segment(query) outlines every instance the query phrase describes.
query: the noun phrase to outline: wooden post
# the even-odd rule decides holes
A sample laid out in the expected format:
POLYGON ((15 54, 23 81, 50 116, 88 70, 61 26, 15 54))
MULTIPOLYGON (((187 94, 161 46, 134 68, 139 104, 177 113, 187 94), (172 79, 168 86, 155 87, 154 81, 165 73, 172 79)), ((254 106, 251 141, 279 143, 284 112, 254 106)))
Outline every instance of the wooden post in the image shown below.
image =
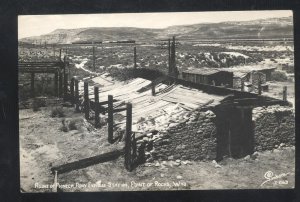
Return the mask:
POLYGON ((79 82, 76 78, 75 80, 75 111, 78 112, 79 112, 79 82))
POLYGON ((35 73, 31 73, 31 97, 35 97, 34 81, 35 77, 35 73))
POLYGON ((93 44, 93 69, 95 72, 95 46, 93 44))
POLYGON ((61 49, 59 49, 59 61, 61 61, 61 49))
POLYGON ((261 83, 260 75, 259 74, 258 87, 258 94, 261 95, 262 94, 262 90, 261 83))
POLYGON ((131 143, 132 151, 131 166, 135 161, 136 163, 137 157, 137 149, 136 144, 135 133, 132 134, 131 143))
POLYGON ((74 99, 75 101, 74 96, 74 78, 71 78, 70 89, 70 93, 71 103, 74 104, 74 99))
POLYGON ((176 44, 175 40, 175 36, 173 36, 171 48, 171 56, 170 58, 171 62, 171 66, 170 64, 171 68, 171 76, 175 76, 173 77, 178 78, 178 72, 176 68, 175 57, 176 50, 175 49, 176 44))
POLYGON ((54 79, 54 88, 55 96, 59 97, 57 96, 59 96, 58 89, 58 72, 55 72, 54 79))
POLYGON ((134 68, 135 70, 137 66, 136 62, 137 62, 136 47, 134 47, 134 48, 134 68))
POLYGON ((283 89, 283 101, 287 101, 287 86, 284 86, 283 89))
POLYGON ((244 91, 244 82, 242 78, 241 81, 241 91, 244 91))
POLYGON ((89 95, 88 82, 84 82, 84 103, 85 119, 88 120, 89 118, 89 95))
POLYGON ((95 127, 99 127, 100 121, 99 104, 98 106, 99 100, 99 88, 96 86, 94 86, 94 91, 95 107, 95 127))
POLYGON ((168 71, 170 77, 171 74, 171 50, 170 39, 168 39, 168 67, 169 65, 168 71))
POLYGON ((63 75, 61 71, 59 73, 59 96, 57 97, 61 98, 63 93, 63 75))
POLYGON ((67 99, 68 91, 68 73, 64 73, 64 88, 63 86, 64 92, 64 101, 68 100, 67 99))
POLYGON ((151 84, 152 96, 155 96, 155 84, 152 82, 151 84))
POLYGON ((53 43, 53 55, 55 58, 55 45, 53 43))
POLYGON ((128 171, 132 171, 132 163, 131 148, 132 144, 131 143, 132 137, 131 139, 132 133, 132 105, 131 103, 127 103, 126 105, 127 109, 126 114, 126 126, 125 143, 125 167, 128 171))
POLYGON ((113 142, 113 97, 112 95, 108 95, 108 142, 112 144, 113 142))

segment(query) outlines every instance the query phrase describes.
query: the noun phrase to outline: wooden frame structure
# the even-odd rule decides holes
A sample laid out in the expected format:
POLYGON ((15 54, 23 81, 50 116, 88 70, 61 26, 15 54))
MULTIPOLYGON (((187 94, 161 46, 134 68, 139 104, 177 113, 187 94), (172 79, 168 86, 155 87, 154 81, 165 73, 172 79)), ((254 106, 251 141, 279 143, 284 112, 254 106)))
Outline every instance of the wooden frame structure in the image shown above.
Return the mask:
POLYGON ((62 98, 64 95, 64 99, 66 97, 68 88, 67 90, 68 75, 65 71, 65 67, 67 66, 67 62, 57 61, 59 62, 20 62, 18 65, 18 69, 19 73, 24 74, 26 73, 31 74, 30 91, 31 97, 35 97, 35 74, 41 73, 54 74, 54 92, 56 96, 62 98))

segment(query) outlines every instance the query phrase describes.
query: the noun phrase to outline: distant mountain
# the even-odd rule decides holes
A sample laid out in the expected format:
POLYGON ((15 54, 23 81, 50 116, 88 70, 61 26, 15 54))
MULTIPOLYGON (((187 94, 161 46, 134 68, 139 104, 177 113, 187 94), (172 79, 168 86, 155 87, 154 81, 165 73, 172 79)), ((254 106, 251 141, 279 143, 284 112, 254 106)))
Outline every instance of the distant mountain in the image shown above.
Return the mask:
POLYGON ((76 42, 81 41, 115 41, 126 40, 147 41, 165 39, 174 35, 181 40, 221 39, 256 39, 275 38, 273 39, 282 38, 293 38, 293 22, 292 17, 285 17, 283 18, 273 18, 248 21, 225 22, 217 23, 207 23, 188 25, 184 25, 172 26, 162 29, 135 28, 133 27, 112 27, 108 28, 94 27, 74 29, 58 29, 48 34, 32 37, 23 38, 19 40, 20 42, 35 43, 57 43, 59 44, 76 42))

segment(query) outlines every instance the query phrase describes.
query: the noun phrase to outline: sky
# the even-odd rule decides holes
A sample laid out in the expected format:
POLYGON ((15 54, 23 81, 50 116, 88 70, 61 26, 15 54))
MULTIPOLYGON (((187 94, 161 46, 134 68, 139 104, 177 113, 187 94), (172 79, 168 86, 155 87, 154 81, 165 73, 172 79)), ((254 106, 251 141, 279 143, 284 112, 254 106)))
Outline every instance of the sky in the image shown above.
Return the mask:
POLYGON ((137 13, 103 14, 75 14, 53 15, 22 15, 18 16, 18 39, 33 36, 38 36, 43 34, 47 34, 57 29, 71 29, 89 27, 128 27, 151 28, 163 28, 175 25, 182 25, 202 23, 215 23, 227 21, 245 21, 277 17, 285 17, 292 16, 292 11, 284 10, 279 10, 275 11, 237 11, 215 12, 179 12, 157 13, 137 13))

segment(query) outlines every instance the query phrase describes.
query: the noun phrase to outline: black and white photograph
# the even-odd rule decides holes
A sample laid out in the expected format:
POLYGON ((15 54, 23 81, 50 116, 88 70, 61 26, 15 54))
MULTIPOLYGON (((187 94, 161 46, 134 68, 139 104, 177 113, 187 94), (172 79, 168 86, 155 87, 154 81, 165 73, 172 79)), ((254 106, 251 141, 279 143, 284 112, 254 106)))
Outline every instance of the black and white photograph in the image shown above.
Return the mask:
POLYGON ((289 10, 243 11, 126 13, 18 15, 18 82, 20 193, 69 192, 161 191, 192 190, 281 189, 293 189, 295 185, 295 94, 293 12, 289 10))

